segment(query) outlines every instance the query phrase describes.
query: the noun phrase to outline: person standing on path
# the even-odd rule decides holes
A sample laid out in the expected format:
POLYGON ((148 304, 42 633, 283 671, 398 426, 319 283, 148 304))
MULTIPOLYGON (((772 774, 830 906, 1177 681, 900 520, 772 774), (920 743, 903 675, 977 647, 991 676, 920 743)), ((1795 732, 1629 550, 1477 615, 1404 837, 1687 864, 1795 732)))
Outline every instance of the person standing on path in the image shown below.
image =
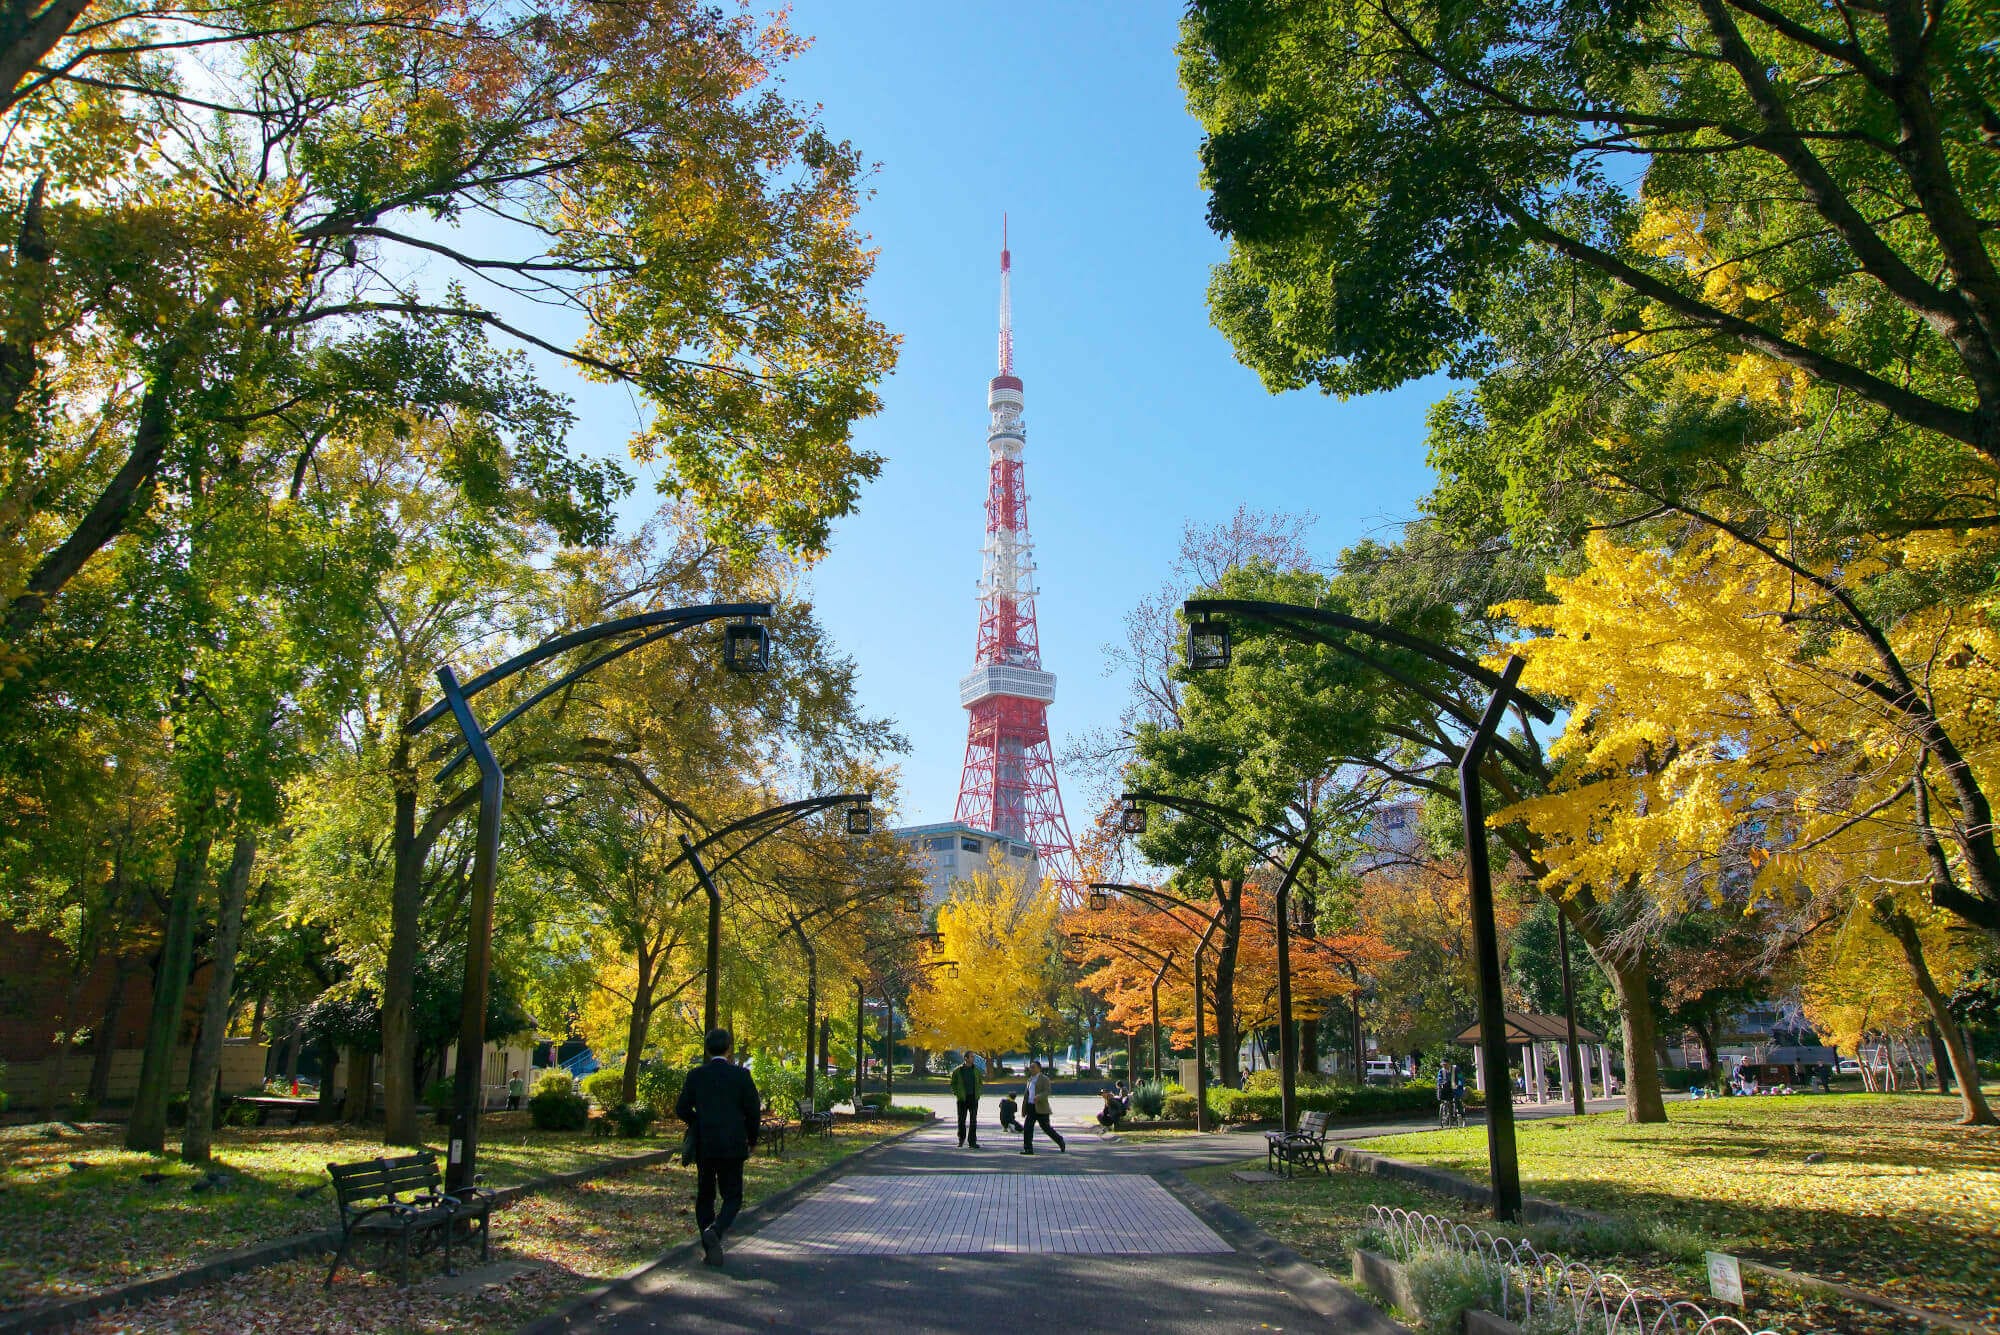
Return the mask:
POLYGON ((1034 1131, 1038 1123, 1044 1132, 1058 1147, 1060 1152, 1066 1153, 1066 1140, 1050 1125, 1052 1086, 1039 1061, 1030 1061, 1022 1111, 1023 1137, 1022 1154, 1034 1155, 1034 1131))
POLYGON ((980 1072, 973 1062, 970 1050, 963 1052, 961 1063, 953 1069, 950 1082, 952 1092, 956 1100, 958 1143, 962 1147, 978 1148, 977 1131, 978 1110, 981 1087, 980 1072))
POLYGON ((511 1111, 519 1109, 524 1091, 524 1083, 518 1070, 510 1071, 506 1087, 507 1091, 507 1110, 511 1111))
POLYGON ((688 1073, 676 1105, 676 1115, 687 1127, 697 1168, 696 1215, 704 1261, 713 1267, 722 1264, 722 1239, 737 1216, 742 1204, 744 1165, 756 1141, 760 1126, 761 1096, 749 1071, 730 1061, 734 1038, 727 1028, 709 1030, 703 1043, 708 1060, 688 1073), (715 1206, 718 1192, 722 1201, 719 1213, 715 1206))

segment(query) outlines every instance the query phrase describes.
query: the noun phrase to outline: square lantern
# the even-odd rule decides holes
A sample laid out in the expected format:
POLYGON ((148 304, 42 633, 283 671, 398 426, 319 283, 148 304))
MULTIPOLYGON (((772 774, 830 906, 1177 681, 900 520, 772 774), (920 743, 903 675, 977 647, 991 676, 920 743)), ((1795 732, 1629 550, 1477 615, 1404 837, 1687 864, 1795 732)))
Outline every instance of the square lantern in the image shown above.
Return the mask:
POLYGON ((923 910, 923 898, 921 892, 913 891, 905 894, 901 905, 903 912, 913 915, 921 914, 923 910))
POLYGON ((1231 661, 1231 639, 1227 622, 1204 618, 1189 625, 1187 640, 1187 656, 1189 667, 1195 670, 1228 669, 1231 661))
POLYGON ((948 978, 955 980, 959 978, 959 966, 955 963, 948 966, 947 971, 948 978))
POLYGON ((1093 886, 1088 893, 1088 909, 1093 912, 1104 912, 1110 907, 1110 896, 1105 890, 1093 886))
POLYGON ((1119 829, 1122 833, 1134 835, 1146 833, 1147 827, 1147 807, 1135 798, 1126 797, 1121 808, 1119 829))
POLYGON ((944 954, 946 947, 946 941, 940 932, 930 936, 931 951, 934 956, 940 956, 944 954))
POLYGON ((740 673, 762 673, 768 670, 770 661, 770 638, 768 630, 760 623, 746 621, 728 624, 724 629, 724 665, 728 670, 740 673))
POLYGON ((847 834, 855 836, 866 836, 872 834, 872 809, 864 803, 856 803, 846 810, 845 827, 847 834))

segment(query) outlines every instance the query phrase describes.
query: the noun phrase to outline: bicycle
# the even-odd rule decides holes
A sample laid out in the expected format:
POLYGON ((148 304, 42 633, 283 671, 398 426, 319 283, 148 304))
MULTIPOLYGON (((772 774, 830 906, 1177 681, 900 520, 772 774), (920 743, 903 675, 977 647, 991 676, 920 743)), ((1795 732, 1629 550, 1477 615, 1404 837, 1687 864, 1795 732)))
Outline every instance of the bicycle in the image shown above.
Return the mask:
POLYGON ((1456 1099, 1440 1100, 1438 1117, 1440 1129, 1462 1129, 1465 1125, 1463 1105, 1456 1099))

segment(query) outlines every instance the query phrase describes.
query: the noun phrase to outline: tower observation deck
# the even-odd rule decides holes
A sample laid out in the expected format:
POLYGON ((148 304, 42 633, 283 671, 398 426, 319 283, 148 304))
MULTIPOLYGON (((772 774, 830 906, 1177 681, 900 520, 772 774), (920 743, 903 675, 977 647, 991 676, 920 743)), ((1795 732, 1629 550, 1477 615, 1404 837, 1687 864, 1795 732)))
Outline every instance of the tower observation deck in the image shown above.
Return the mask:
POLYGON ((1073 894, 1077 873, 1071 834, 1063 810, 1049 738, 1046 710, 1055 698, 1056 676, 1042 669, 1035 609, 1036 583, 1024 480, 1023 381, 1015 374, 1011 316, 1011 258, 1002 224, 998 372, 989 383, 989 471, 975 666, 960 682, 960 703, 969 713, 968 739, 955 819, 1033 845, 1042 869, 1073 894))

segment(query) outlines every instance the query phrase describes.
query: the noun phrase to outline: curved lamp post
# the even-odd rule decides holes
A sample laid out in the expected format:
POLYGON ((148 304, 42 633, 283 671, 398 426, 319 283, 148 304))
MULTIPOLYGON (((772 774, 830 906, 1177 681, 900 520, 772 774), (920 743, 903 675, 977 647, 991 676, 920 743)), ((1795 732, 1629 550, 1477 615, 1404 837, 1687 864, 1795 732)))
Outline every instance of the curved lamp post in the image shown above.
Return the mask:
POLYGON ((698 841, 690 841, 684 833, 678 837, 682 853, 661 870, 664 877, 686 862, 694 868, 698 885, 708 898, 703 1025, 704 1033, 717 1027, 719 1016, 719 963, 722 898, 712 874, 751 850, 758 844, 815 813, 845 806, 848 810, 844 829, 850 834, 867 834, 872 830, 871 793, 823 795, 782 804, 748 815, 708 834, 698 841), (760 832, 711 866, 702 861, 700 854, 722 839, 753 828, 760 832))
MULTIPOLYGON (((816 1091, 817 1075, 826 1063, 828 1037, 817 1010, 817 953, 811 941, 817 932, 807 932, 806 925, 820 910, 813 910, 802 916, 786 911, 787 926, 797 939, 808 963, 808 983, 806 1000, 805 1101, 811 1110, 817 1110, 816 1091)), ((850 810, 847 820, 847 833, 861 835, 872 831, 872 819, 857 823, 856 814, 868 819, 868 809, 859 807, 850 810)), ((821 929, 831 924, 846 913, 875 900, 856 897, 842 902, 836 911, 829 910, 821 929)), ((939 936, 933 942, 936 953, 942 953, 943 941, 939 936)))
POLYGON ((1288 1132, 1297 1128, 1296 1088, 1297 1044, 1294 1027, 1290 961, 1290 893, 1307 858, 1324 861, 1312 846, 1309 825, 1306 838, 1277 827, 1260 825, 1242 812, 1194 798, 1146 791, 1128 791, 1122 795, 1121 830, 1133 833, 1144 832, 1147 803, 1161 805, 1196 819, 1251 849, 1282 873, 1274 905, 1279 1013, 1281 1084, 1281 1125, 1288 1132), (1294 847, 1294 855, 1288 860, 1277 858, 1270 851, 1232 826, 1232 822, 1294 847))
MULTIPOLYGON (((1175 958, 1173 954, 1134 944, 1098 939, 1097 944, 1132 959, 1150 963, 1157 961, 1159 966, 1151 981, 1151 1056, 1153 1079, 1157 1082, 1162 1078, 1161 1063, 1159 991, 1166 973, 1173 965, 1175 958)), ((1108 905, 1108 895, 1098 884, 1089 888, 1087 903, 1092 911, 1103 911, 1108 905)), ((1132 1063, 1128 1046, 1128 1067, 1132 1063)), ((1136 1086, 1136 1070, 1132 1078, 1136 1086)))
MULTIPOLYGON (((1298 640, 1325 645, 1351 656, 1413 692, 1470 730, 1457 765, 1479 988, 1481 1066, 1488 1078, 1487 1133, 1495 1218, 1510 1221, 1520 1216, 1522 1201, 1508 1070, 1508 1051, 1483 800, 1477 768, 1490 747, 1530 773, 1540 769, 1526 753, 1496 732, 1508 708, 1518 708, 1546 723, 1554 722, 1554 710, 1517 689, 1525 661, 1512 655, 1499 675, 1461 654, 1388 625, 1324 609, 1249 600, 1191 599, 1183 604, 1189 622, 1187 652, 1190 667, 1199 670, 1227 669, 1233 653, 1227 617, 1238 617, 1298 640), (1351 634, 1413 652, 1488 687, 1491 692, 1483 712, 1476 717, 1456 701, 1400 672, 1341 638, 1351 634)), ((1578 1070, 1572 1046, 1571 1071, 1578 1070)))
MULTIPOLYGON (((889 938, 863 949, 864 963, 890 947, 918 940, 929 941, 933 957, 942 955, 946 947, 942 933, 934 931, 918 931, 889 938)), ((865 1053, 862 1034, 865 1021, 866 975, 855 977, 857 993, 855 1059, 855 1088, 857 1101, 864 1072, 865 1053)), ((885 1089, 892 1097, 893 1089, 893 1001, 884 989, 885 1000, 889 1005, 887 1055, 885 1063, 885 1089)), ((933 959, 933 965, 950 964, 956 977, 957 962, 933 959)))
MULTIPOLYGON (((959 977, 959 961, 946 959, 925 960, 879 975, 885 1007, 884 1060, 885 1101, 893 1104, 894 1006, 892 983, 907 981, 918 969, 946 969, 950 978, 959 977)), ((865 1007, 865 979, 857 979, 857 1101, 859 1096, 860 1071, 861 1029, 865 1007)), ((944 947, 942 935, 933 933, 918 933, 898 940, 931 938, 934 954, 941 953, 944 947)))
POLYGON ((457 725, 465 747, 437 775, 441 781, 470 758, 481 775, 469 908, 470 916, 446 1183, 449 1193, 474 1186, 486 1013, 491 969, 492 925, 505 777, 488 741, 534 705, 596 669, 643 646, 704 623, 734 619, 725 631, 723 663, 731 671, 762 672, 769 668, 769 633, 757 620, 774 614, 770 602, 701 605, 642 613, 555 636, 461 684, 450 664, 436 669, 443 696, 410 721, 403 730, 412 737, 449 712, 457 725), (471 699, 485 690, 561 653, 621 636, 632 636, 571 669, 486 727, 472 711, 471 699))
POLYGON ((1111 894, 1128 895, 1146 902, 1170 904, 1193 913, 1206 924, 1193 953, 1192 985, 1193 989, 1196 1119, 1196 1131, 1209 1131, 1206 1101, 1207 1079, 1205 1055, 1204 1011, 1204 959, 1212 938, 1221 925, 1221 918, 1179 897, 1145 887, 1119 883, 1094 883, 1089 886, 1087 903, 1091 911, 1103 911, 1108 908, 1111 894))

